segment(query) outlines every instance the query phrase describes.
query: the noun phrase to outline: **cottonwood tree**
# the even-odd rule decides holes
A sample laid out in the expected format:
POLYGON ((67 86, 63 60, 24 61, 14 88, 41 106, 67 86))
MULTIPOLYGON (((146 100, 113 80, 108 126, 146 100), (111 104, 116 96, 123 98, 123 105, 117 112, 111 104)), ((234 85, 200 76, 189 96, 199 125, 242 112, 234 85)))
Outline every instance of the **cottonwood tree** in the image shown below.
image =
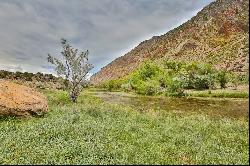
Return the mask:
POLYGON ((76 102, 79 95, 82 90, 83 87, 87 84, 87 80, 86 77, 90 70, 93 69, 93 65, 88 62, 88 58, 89 50, 81 52, 78 55, 78 49, 76 49, 72 48, 65 39, 61 39, 61 43, 63 48, 61 53, 63 57, 63 60, 60 60, 51 56, 52 55, 48 54, 47 61, 56 66, 55 70, 59 76, 63 76, 66 80, 67 84, 66 83, 67 88, 69 91, 69 97, 71 101, 76 102))

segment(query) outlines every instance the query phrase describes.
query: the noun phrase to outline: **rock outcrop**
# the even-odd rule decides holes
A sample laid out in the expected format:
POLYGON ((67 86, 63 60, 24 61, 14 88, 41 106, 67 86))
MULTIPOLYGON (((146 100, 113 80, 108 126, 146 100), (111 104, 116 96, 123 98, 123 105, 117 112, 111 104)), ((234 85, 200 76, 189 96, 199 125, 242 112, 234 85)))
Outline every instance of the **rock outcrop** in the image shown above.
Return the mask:
POLYGON ((47 112, 48 112, 48 106, 46 97, 44 96, 40 93, 35 90, 25 86, 21 85, 8 81, 0 80, 0 116, 26 116, 41 115, 47 112))
POLYGON ((224 68, 231 71, 240 72, 244 72, 248 71, 249 33, 249 0, 218 0, 213 2, 204 8, 195 16, 187 22, 163 35, 159 36, 155 36, 148 40, 142 42, 132 50, 123 56, 116 59, 102 69, 91 77, 91 83, 96 84, 112 79, 117 79, 127 75, 136 69, 144 61, 148 59, 159 61, 166 59, 182 60, 189 61, 201 61, 209 63, 219 68, 224 68))

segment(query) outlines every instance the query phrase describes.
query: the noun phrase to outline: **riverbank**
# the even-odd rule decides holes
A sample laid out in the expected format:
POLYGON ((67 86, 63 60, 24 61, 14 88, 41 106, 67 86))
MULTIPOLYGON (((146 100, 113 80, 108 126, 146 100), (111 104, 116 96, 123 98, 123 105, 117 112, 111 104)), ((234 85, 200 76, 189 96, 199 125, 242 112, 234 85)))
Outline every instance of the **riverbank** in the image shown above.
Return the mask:
POLYGON ((187 90, 184 92, 188 95, 186 96, 198 97, 202 97, 219 98, 249 98, 249 86, 247 85, 243 85, 241 86, 240 86, 236 89, 232 88, 234 87, 229 87, 224 89, 220 89, 204 90, 187 90))
MULTIPOLYGON (((234 87, 229 87, 224 89, 220 89, 202 90, 192 90, 194 89, 189 90, 185 90, 184 93, 185 94, 184 97, 195 97, 214 98, 241 98, 248 99, 249 97, 249 86, 247 85, 243 85, 241 86, 240 86, 236 89, 232 88, 234 87)), ((115 95, 130 96, 148 96, 146 95, 140 95, 133 92, 126 92, 119 90, 114 90, 110 92, 113 92, 117 94, 115 95)), ((109 93, 110 91, 106 90, 108 89, 100 88, 89 88, 85 91, 90 92, 102 92, 109 93)), ((165 96, 161 94, 162 95, 154 95, 151 97, 165 97, 165 96)))

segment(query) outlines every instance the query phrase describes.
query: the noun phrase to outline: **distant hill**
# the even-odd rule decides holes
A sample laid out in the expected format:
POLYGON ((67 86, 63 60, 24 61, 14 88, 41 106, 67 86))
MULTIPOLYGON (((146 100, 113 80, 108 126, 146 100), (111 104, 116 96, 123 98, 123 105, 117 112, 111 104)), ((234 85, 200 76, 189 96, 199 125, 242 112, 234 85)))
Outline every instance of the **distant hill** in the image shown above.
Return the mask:
POLYGON ((164 59, 171 59, 191 61, 201 61, 210 63, 214 65, 218 68, 224 68, 231 71, 240 72, 244 72, 248 71, 249 31, 249 0, 218 0, 213 2, 204 8, 194 17, 185 23, 163 35, 159 36, 155 36, 148 40, 141 42, 139 45, 123 56, 116 59, 102 69, 91 77, 91 82, 97 84, 107 80, 120 78, 127 75, 138 67, 140 63, 148 59, 154 60, 159 62, 164 59))
POLYGON ((45 88, 50 88, 63 89, 65 88, 63 84, 64 80, 62 77, 56 77, 51 74, 44 74, 39 72, 35 74, 33 73, 26 72, 22 72, 16 71, 18 72, 13 72, 2 70, 0 70, 0 81, 1 79, 6 80, 10 80, 21 84, 26 85, 30 87, 40 88, 44 89, 45 88))

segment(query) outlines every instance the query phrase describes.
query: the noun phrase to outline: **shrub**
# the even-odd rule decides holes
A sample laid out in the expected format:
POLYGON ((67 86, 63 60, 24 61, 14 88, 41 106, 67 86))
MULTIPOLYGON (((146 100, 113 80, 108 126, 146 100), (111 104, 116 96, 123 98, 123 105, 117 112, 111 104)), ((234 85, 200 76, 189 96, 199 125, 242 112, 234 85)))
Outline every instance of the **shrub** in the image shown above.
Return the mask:
POLYGON ((40 81, 36 81, 35 84, 36 88, 43 89, 44 89, 47 87, 43 84, 46 84, 40 81))
POLYGON ((211 65, 203 63, 196 64, 197 66, 196 71, 194 75, 194 78, 189 78, 192 79, 193 79, 193 85, 192 85, 195 89, 199 89, 199 90, 203 89, 207 89, 215 87, 214 86, 216 81, 215 76, 216 71, 213 69, 211 65))
POLYGON ((195 88, 194 84, 195 86, 195 76, 197 75, 198 67, 197 62, 193 62, 189 64, 188 63, 186 67, 187 77, 187 86, 185 88, 189 89, 193 89, 195 88))
POLYGON ((135 74, 136 76, 145 81, 154 77, 158 75, 159 75, 159 74, 161 71, 159 67, 154 63, 150 61, 146 61, 139 69, 135 74))
POLYGON ((209 89, 214 87, 214 75, 210 74, 206 74, 208 75, 196 75, 194 79, 194 88, 200 90, 205 89, 209 89))
POLYGON ((17 79, 21 79, 22 77, 22 73, 18 71, 14 74, 14 78, 17 79))
POLYGON ((178 77, 182 78, 182 81, 181 81, 185 89, 207 89, 211 87, 214 87, 215 80, 214 76, 214 72, 215 72, 211 65, 208 64, 195 62, 187 63, 180 61, 166 61, 168 62, 164 62, 165 69, 167 70, 169 76, 172 77, 178 77))
POLYGON ((24 72, 23 75, 24 79, 27 81, 32 81, 33 73, 24 72))
POLYGON ((185 68, 186 64, 185 62, 179 61, 165 61, 164 64, 165 69, 170 69, 174 71, 174 72, 178 72, 179 71, 183 68, 185 68))
POLYGON ((238 79, 241 84, 244 84, 249 83, 249 77, 248 73, 242 73, 244 74, 241 73, 239 74, 238 75, 238 79))
POLYGON ((171 79, 168 79, 167 88, 167 90, 165 94, 167 96, 183 96, 184 94, 184 90, 185 84, 184 80, 179 77, 175 77, 171 79))
POLYGON ((158 79, 160 87, 165 88, 168 86, 169 79, 171 79, 171 77, 165 73, 164 73, 160 75, 159 74, 158 79))
POLYGON ((232 82, 232 84, 234 87, 234 89, 237 89, 238 85, 243 84, 247 84, 249 82, 247 73, 242 74, 231 72, 229 73, 228 74, 228 79, 231 84, 232 82))
POLYGON ((226 89, 226 85, 228 82, 228 78, 226 70, 220 70, 217 74, 217 79, 220 85, 220 87, 224 89, 225 87, 226 89))
POLYGON ((129 92, 132 91, 132 87, 130 82, 126 83, 121 85, 121 89, 125 91, 125 92, 129 92))
POLYGON ((127 83, 129 83, 129 86, 127 85, 128 88, 140 94, 144 94, 151 95, 158 93, 160 86, 160 84, 158 80, 157 80, 160 74, 161 75, 163 73, 160 67, 158 66, 154 63, 150 61, 147 61, 143 64, 135 71, 129 76, 127 83))
POLYGON ((159 82, 155 80, 150 80, 146 81, 140 82, 142 83, 138 86, 137 87, 136 92, 140 94, 149 95, 153 95, 158 94, 160 93, 160 89, 159 82))
POLYGON ((108 81, 108 82, 104 84, 104 86, 108 91, 112 91, 114 89, 115 85, 114 84, 114 80, 112 80, 108 81))
MULTIPOLYGON (((156 64, 151 61, 147 61, 125 79, 122 82, 118 80, 111 80, 105 84, 105 88, 110 91, 113 89, 121 89, 127 92, 132 91, 140 94, 151 95, 159 94, 163 93, 168 96, 184 96, 184 89, 199 89, 197 90, 211 89, 215 87, 217 80, 221 87, 225 88, 229 80, 227 71, 221 70, 217 70, 210 65, 205 63, 191 62, 189 63, 181 61, 164 61, 163 64, 159 65, 156 64)), ((246 80, 243 76, 242 80, 246 80)))
POLYGON ((236 74, 234 73, 230 73, 229 75, 229 79, 232 84, 235 90, 236 88, 237 90, 237 88, 239 84, 238 78, 236 74))
POLYGON ((121 89, 121 85, 123 84, 123 80, 118 80, 120 79, 116 80, 110 80, 102 84, 101 87, 102 87, 108 90, 109 91, 111 91, 121 89))

